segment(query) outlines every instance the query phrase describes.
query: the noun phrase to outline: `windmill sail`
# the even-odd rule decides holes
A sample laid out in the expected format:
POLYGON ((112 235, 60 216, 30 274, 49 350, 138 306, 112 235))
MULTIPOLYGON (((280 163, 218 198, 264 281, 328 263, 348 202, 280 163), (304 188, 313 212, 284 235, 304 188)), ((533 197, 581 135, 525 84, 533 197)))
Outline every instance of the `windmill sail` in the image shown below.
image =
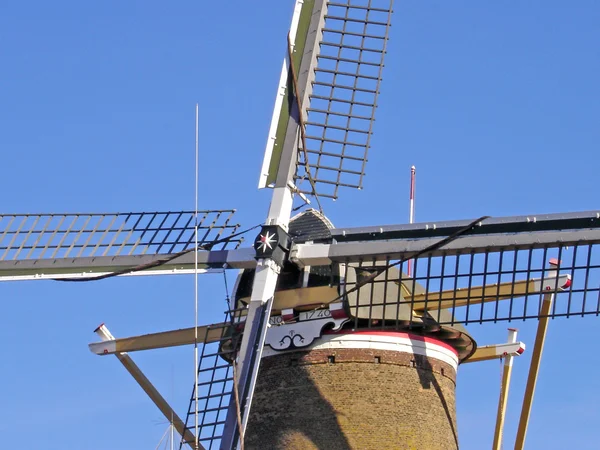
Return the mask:
MULTIPOLYGON (((210 326, 210 333, 206 333, 200 343, 202 344, 198 370, 198 385, 194 387, 190 400, 185 425, 186 429, 196 435, 195 430, 198 426, 197 442, 202 448, 211 449, 219 448, 223 437, 227 415, 231 404, 236 412, 238 400, 234 386, 236 376, 232 362, 235 357, 239 335, 235 328, 234 313, 227 312, 223 323, 210 326)), ((182 439, 179 449, 189 445, 195 449, 195 443, 182 439)))
MULTIPOLYGON (((383 68, 392 12, 393 0, 364 1, 348 0, 344 2, 327 2, 326 11, 316 33, 319 46, 316 55, 304 46, 314 31, 306 26, 310 18, 306 5, 300 14, 297 10, 290 34, 292 50, 284 62, 259 184, 260 188, 273 185, 281 161, 282 151, 287 142, 302 150, 297 155, 294 179, 301 192, 326 197, 337 198, 340 187, 362 188, 383 68), (293 85, 297 75, 298 93, 293 85), (303 51, 306 57, 300 58, 303 51), (298 74, 292 73, 295 67, 298 74)), ((308 0, 305 5, 316 2, 308 0)))
POLYGON ((294 259, 300 265, 339 264, 344 268, 341 272, 349 315, 364 326, 386 327, 394 324, 411 328, 422 328, 433 322, 438 325, 450 325, 533 319, 541 318, 541 303, 545 293, 555 293, 552 310, 543 315, 550 317, 568 317, 600 314, 600 231, 597 226, 598 212, 590 212, 522 217, 507 217, 483 220, 471 230, 442 245, 437 245, 469 221, 461 221, 331 230, 333 243, 327 244, 299 245, 294 251, 294 259), (415 276, 410 278, 403 273, 410 258, 414 258, 415 276))
MULTIPOLYGON (((183 255, 194 249, 194 212, 190 211, 172 212, 90 213, 14 214, 0 214, 0 280, 53 279, 84 278, 92 276, 100 276, 119 271, 133 275, 162 272, 189 273, 193 268, 192 260, 182 265, 180 258, 176 262, 171 256, 183 255)), ((199 245, 221 250, 233 247, 240 243, 240 239, 232 236, 240 226, 232 221, 235 210, 199 210, 198 223, 199 245)))

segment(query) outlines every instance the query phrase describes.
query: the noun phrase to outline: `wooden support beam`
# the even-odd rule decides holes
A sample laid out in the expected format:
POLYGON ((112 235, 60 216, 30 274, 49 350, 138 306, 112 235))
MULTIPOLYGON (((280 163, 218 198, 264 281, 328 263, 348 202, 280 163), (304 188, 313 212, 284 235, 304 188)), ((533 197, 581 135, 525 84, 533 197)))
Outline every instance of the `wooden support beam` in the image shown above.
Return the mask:
MULTIPOLYGON (((188 328, 123 338, 117 339, 113 338, 104 341, 89 344, 89 347, 92 352, 99 355, 105 355, 116 354, 120 352, 129 352, 195 344, 195 338, 194 327, 188 328)), ((222 337, 225 329, 228 325, 227 323, 220 323, 211 325, 198 327, 198 343, 210 343, 219 341, 222 337)))
POLYGON ((548 317, 554 297, 554 293, 544 294, 536 336, 529 373, 526 386, 518 428, 515 446, 515 450, 522 450, 524 446, 533 399, 542 355, 545 341, 549 318, 548 317))
POLYGON ((507 343, 478 347, 472 356, 468 359, 462 362, 462 364, 476 362, 498 359, 510 356, 519 356, 525 351, 525 343, 513 341, 507 343))
MULTIPOLYGON (((279 290, 275 292, 272 310, 273 315, 279 314, 285 309, 295 309, 300 311, 313 309, 323 304, 325 305, 339 297, 338 286, 320 286, 304 287, 300 288, 279 290)), ((239 298, 239 302, 248 304, 251 297, 239 298)))
MULTIPOLYGON (((110 355, 122 352, 130 352, 163 348, 194 344, 195 340, 194 327, 123 338, 106 340, 89 344, 90 351, 98 355, 110 355)), ((222 341, 228 339, 227 333, 232 325, 224 322, 198 327, 198 344, 207 344, 222 341)), ((276 324, 291 319, 297 314, 298 321, 309 320, 314 317, 319 317, 313 311, 296 313, 293 309, 287 310, 283 309, 281 316, 272 318, 276 324)), ((328 310, 317 310, 328 313, 324 317, 341 318, 340 313, 345 317, 342 302, 330 303, 328 310)), ((237 326, 242 330, 245 323, 245 311, 241 311, 240 320, 237 326)))
MULTIPOLYGON (((498 409, 492 450, 501 450, 502 446, 503 429, 505 420, 506 408, 512 371, 512 365, 514 356, 510 354, 507 354, 504 359, 500 394, 499 397, 498 409)), ((516 329, 509 329, 508 339, 509 343, 516 343, 517 331, 516 329)))
POLYGON ((543 282, 539 279, 526 280, 481 286, 454 289, 438 292, 432 292, 413 295, 405 295, 405 301, 400 303, 412 303, 414 311, 421 312, 426 308, 430 310, 450 309, 470 305, 503 300, 550 291, 554 292, 570 287, 570 275, 544 277, 543 282))
MULTIPOLYGON (((185 443, 194 450, 204 450, 204 447, 197 442, 195 436, 190 430, 185 428, 185 424, 172 408, 133 361, 130 356, 125 353, 117 352, 115 355, 140 386, 159 409, 167 420, 171 423, 182 437, 185 443)), ((104 324, 94 330, 103 340, 110 341, 115 341, 115 339, 104 324)))

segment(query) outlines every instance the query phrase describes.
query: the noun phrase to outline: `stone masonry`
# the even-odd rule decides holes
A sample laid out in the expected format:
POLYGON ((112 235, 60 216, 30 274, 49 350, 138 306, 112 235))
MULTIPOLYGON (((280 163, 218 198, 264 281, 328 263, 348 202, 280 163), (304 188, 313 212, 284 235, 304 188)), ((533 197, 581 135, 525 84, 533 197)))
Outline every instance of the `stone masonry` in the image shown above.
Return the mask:
POLYGON ((253 402, 252 411, 244 448, 258 450, 285 449, 307 450, 312 449, 328 450, 345 449, 454 450, 458 448, 455 406, 455 386, 456 372, 449 364, 428 357, 388 350, 340 348, 333 350, 316 350, 291 352, 263 358, 253 402))

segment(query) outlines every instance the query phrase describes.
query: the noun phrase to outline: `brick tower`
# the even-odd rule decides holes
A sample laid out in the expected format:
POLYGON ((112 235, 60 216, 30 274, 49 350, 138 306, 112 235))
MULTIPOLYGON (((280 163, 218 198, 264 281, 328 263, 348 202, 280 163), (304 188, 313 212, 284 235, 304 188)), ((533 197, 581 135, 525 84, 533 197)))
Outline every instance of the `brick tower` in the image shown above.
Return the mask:
MULTIPOLYGON (((413 312, 403 308, 370 308, 368 321, 350 321, 349 316, 358 317, 369 309, 363 299, 384 298, 399 299, 397 284, 384 282, 367 289, 373 289, 358 295, 346 297, 343 309, 322 310, 323 319, 301 322, 303 305, 326 304, 328 300, 338 295, 341 277, 351 282, 359 279, 362 266, 342 275, 339 267, 313 267, 302 270, 290 266, 283 269, 274 304, 275 315, 267 336, 245 439, 245 449, 438 449, 449 450, 458 448, 455 400, 456 373, 459 362, 475 351, 475 343, 461 327, 419 326, 405 319, 413 312), (298 308, 288 309, 281 305, 293 298, 298 308), (373 328, 371 318, 378 314, 380 326, 373 328), (394 321, 388 321, 392 311, 394 321)), ((316 211, 310 210, 295 217, 290 224, 290 234, 296 242, 330 240, 331 223, 316 211)), ((246 302, 253 275, 251 271, 244 271, 239 279, 235 298, 238 305, 246 302)), ((410 290, 416 292, 422 288, 413 281, 408 281, 410 290)))
POLYGON ((262 362, 249 426, 245 441, 247 449, 458 449, 455 407, 455 384, 458 359, 456 350, 444 342, 422 336, 399 332, 350 332, 327 335, 308 348, 277 354, 267 351, 262 362))

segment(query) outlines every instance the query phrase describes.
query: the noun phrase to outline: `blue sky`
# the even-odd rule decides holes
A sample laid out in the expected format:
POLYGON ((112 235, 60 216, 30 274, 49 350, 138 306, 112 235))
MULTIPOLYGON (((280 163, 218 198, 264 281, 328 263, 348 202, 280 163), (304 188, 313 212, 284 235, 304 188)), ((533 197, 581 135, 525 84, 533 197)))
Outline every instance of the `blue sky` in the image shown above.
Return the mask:
MULTIPOLYGON (((264 221, 270 193, 256 190, 293 1, 165 2, 150 1, 50 2, 5 2, 0 8, 0 130, 2 213, 170 210, 194 208, 194 104, 200 102, 201 208, 238 208, 238 221, 248 227, 264 221)), ((600 5, 595 0, 506 2, 424 1, 397 2, 364 190, 344 193, 337 202, 324 201, 325 210, 337 227, 406 222, 409 171, 410 165, 417 165, 417 221, 597 209, 600 126, 600 5)), ((87 343, 96 340, 93 329, 104 321, 117 337, 192 325, 193 321, 193 279, 184 276, 109 280, 88 284, 29 282, 0 284, 2 353, 0 429, 4 448, 60 449, 125 450, 155 448, 165 427, 158 411, 114 358, 99 358, 88 352, 87 343)), ((527 440, 528 449, 597 448, 600 389, 595 381, 598 361, 592 345, 597 318, 556 320, 551 323, 527 440)), ((491 442, 500 378, 499 362, 461 367, 458 388, 459 435, 462 449, 488 448, 491 442)), ((180 348, 133 355, 138 363, 183 415, 194 378, 192 348, 180 348)), ((220 321, 224 298, 222 276, 212 275, 201 278, 202 322, 220 321)), ((528 354, 516 360, 506 428, 508 449, 513 442, 529 360, 528 354)), ((471 330, 482 344, 504 341, 507 324, 471 330)), ((517 324, 521 339, 532 347, 536 324, 517 324)))

